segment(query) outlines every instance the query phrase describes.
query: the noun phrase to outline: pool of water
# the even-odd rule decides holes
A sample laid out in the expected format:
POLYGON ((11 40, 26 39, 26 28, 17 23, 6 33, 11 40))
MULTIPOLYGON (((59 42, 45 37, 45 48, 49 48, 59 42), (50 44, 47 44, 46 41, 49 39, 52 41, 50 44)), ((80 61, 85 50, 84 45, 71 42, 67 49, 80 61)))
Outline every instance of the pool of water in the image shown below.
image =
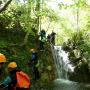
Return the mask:
POLYGON ((90 90, 90 89, 89 85, 88 88, 86 85, 75 82, 73 82, 68 80, 60 79, 56 79, 53 83, 48 90, 90 90))
POLYGON ((90 90, 90 86, 88 85, 87 87, 86 85, 75 82, 74 82, 67 80, 61 79, 57 79, 55 80, 49 85, 45 87, 39 87, 39 86, 35 88, 35 87, 30 90, 90 90))

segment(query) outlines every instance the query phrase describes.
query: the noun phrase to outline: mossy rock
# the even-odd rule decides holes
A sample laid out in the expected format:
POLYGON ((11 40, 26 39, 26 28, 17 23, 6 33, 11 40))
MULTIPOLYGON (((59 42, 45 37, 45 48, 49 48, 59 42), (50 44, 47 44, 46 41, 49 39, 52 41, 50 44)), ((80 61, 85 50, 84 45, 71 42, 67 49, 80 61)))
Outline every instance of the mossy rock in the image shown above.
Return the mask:
POLYGON ((42 73, 41 78, 42 83, 46 85, 47 84, 49 83, 49 77, 47 72, 43 72, 45 73, 42 73))
POLYGON ((65 45, 67 46, 62 46, 62 49, 65 51, 70 51, 71 50, 69 46, 65 45))
POLYGON ((52 67, 50 65, 45 68, 49 71, 53 70, 52 69, 52 67))

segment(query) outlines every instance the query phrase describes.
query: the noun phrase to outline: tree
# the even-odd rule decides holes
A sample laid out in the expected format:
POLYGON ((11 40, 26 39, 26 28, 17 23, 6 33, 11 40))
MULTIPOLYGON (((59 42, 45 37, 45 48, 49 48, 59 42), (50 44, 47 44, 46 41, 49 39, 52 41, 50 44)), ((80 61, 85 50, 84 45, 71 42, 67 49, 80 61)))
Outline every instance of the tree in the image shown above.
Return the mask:
POLYGON ((31 13, 32 9, 31 11, 32 7, 32 0, 28 0, 28 3, 27 8, 28 6, 27 10, 26 23, 27 27, 26 30, 27 28, 27 33, 26 34, 23 42, 22 45, 26 45, 26 44, 28 40, 29 35, 31 30, 31 21, 30 23, 31 19, 31 13))
POLYGON ((13 0, 11 0, 7 1, 7 3, 0 9, 0 13, 6 10, 6 9, 11 2, 13 0))

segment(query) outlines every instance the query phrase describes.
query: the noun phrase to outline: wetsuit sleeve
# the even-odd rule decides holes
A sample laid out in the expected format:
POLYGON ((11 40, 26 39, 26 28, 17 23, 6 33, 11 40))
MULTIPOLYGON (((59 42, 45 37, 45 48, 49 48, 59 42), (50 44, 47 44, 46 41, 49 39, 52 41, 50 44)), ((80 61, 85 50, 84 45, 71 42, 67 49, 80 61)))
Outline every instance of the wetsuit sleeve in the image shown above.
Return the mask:
POLYGON ((7 77, 6 78, 0 85, 1 88, 6 87, 12 82, 12 80, 9 76, 7 77))

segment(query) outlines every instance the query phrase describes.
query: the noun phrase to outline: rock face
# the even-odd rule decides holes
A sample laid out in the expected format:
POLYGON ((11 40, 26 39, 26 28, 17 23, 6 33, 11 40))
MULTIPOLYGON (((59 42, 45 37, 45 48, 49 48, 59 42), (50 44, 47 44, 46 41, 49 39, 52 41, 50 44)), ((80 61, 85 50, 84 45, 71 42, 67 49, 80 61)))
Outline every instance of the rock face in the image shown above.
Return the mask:
POLYGON ((81 49, 78 47, 78 49, 76 45, 74 49, 71 43, 70 45, 69 41, 68 43, 67 43, 62 46, 64 48, 62 49, 69 53, 69 60, 70 60, 73 65, 74 63, 75 68, 74 73, 71 73, 70 78, 71 80, 79 82, 89 83, 90 81, 89 74, 90 76, 90 66, 89 57, 87 56, 88 54, 88 52, 85 52, 81 49))

